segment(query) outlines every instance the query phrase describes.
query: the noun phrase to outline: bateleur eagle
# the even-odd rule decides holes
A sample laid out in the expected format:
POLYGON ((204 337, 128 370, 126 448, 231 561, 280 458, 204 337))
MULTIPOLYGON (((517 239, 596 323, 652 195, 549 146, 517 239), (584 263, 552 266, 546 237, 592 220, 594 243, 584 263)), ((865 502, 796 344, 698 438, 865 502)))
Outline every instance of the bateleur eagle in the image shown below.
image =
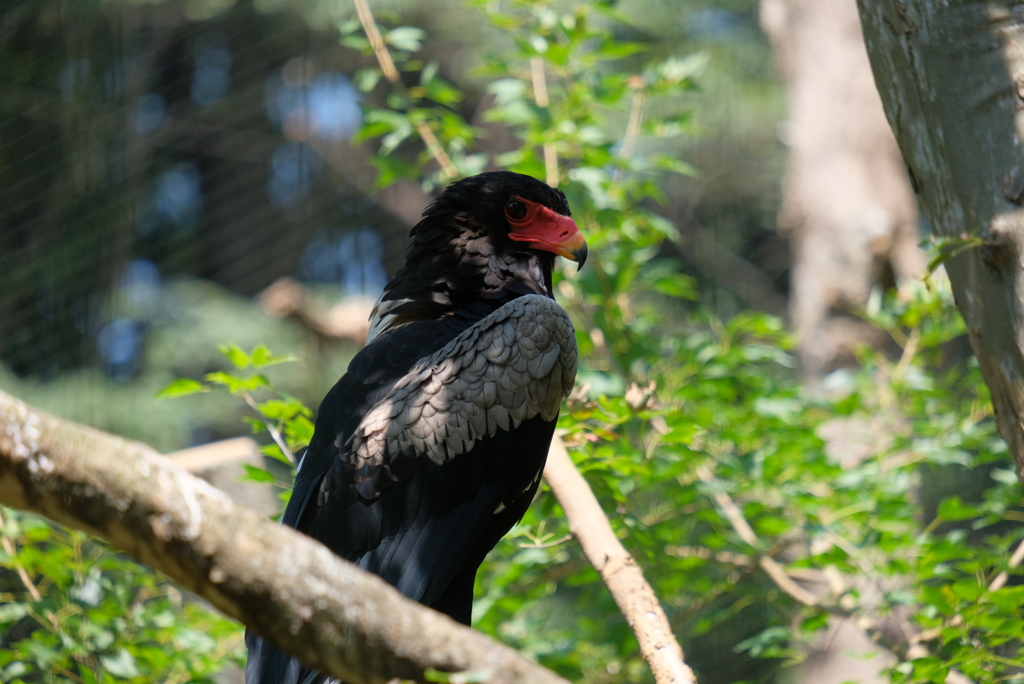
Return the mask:
MULTIPOLYGON (((299 461, 294 489, 282 522, 322 542, 338 555, 383 578, 407 596, 469 625, 476 571, 488 552, 524 514, 537 490, 561 403, 574 385, 578 354, 572 322, 552 297, 552 271, 557 254, 583 264, 588 252, 562 193, 531 177, 509 172, 482 173, 452 184, 429 206, 413 230, 405 266, 391 279, 373 311, 367 344, 319 406, 313 438, 299 461)), ((331 681, 249 632, 246 684, 317 684, 331 681)))

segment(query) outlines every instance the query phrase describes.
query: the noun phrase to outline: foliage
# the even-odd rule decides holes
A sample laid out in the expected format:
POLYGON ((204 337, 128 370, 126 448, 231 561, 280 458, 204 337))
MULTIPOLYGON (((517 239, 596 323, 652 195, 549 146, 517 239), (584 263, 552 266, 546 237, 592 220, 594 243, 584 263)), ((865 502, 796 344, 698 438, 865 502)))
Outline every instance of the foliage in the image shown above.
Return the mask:
MULTIPOLYGON (((720 325, 712 320, 664 343, 656 390, 637 388, 626 394, 573 401, 562 421, 575 456, 630 551, 639 558, 680 633, 701 681, 736 681, 741 671, 725 672, 698 647, 716 630, 731 634, 736 651, 785 663, 800 662, 808 645, 823 636, 831 617, 853 617, 903 657, 890 671, 895 682, 943 682, 952 667, 978 682, 1006 681, 1021 665, 1020 587, 992 585, 1024 533, 1007 521, 1019 521, 1020 490, 994 426, 985 388, 975 363, 949 363, 949 342, 964 332, 946 283, 911 287, 908 299, 888 298, 876 312, 864 312, 906 345, 899 363, 865 351, 864 367, 835 402, 807 398, 789 372, 788 339, 775 320, 746 315, 720 325), (821 589, 815 606, 803 606, 759 573, 754 563, 760 554, 791 559, 789 572, 821 589), (909 635, 925 629, 924 651, 907 654, 907 640, 886 640, 883 627, 885 618, 898 620, 909 635), (753 546, 743 539, 720 494, 725 493, 759 538, 753 546), (982 484, 975 501, 965 503, 971 481, 982 484)), ((572 677, 582 672, 589 681, 648 681, 625 626, 608 630, 607 619, 616 609, 574 547, 564 543, 568 533, 554 500, 545 495, 491 559, 481 585, 479 628, 493 632, 572 677)))
MULTIPOLYGON (((447 182, 443 170, 431 170, 432 154, 415 141, 418 125, 427 124, 461 175, 496 165, 550 179, 565 191, 593 255, 582 273, 557 279, 557 292, 576 323, 583 361, 578 386, 560 422, 572 452, 616 529, 660 595, 702 684, 770 679, 779 666, 798 663, 828 632, 830 620, 852 618, 897 654, 891 667, 877 658, 895 682, 943 682, 951 667, 980 683, 1011 681, 1022 668, 1019 571, 1008 567, 1010 552, 1021 541, 1020 491, 994 427, 987 393, 977 368, 957 347, 964 330, 940 271, 928 281, 874 297, 862 315, 891 336, 902 353, 895 359, 865 349, 859 371, 838 371, 829 377, 830 398, 808 397, 795 374, 790 337, 779 320, 750 312, 722 322, 691 302, 694 287, 672 259, 678 232, 658 211, 670 178, 693 169, 660 153, 661 137, 686 133, 690 116, 679 108, 703 57, 676 55, 645 63, 638 45, 617 39, 615 3, 521 2, 477 3, 492 24, 510 37, 510 53, 489 56, 479 73, 496 99, 487 117, 508 126, 523 142, 516 151, 489 160, 474 150, 478 132, 459 112, 462 95, 419 50, 427 38, 418 27, 393 27, 383 33, 408 84, 402 93, 389 91, 354 20, 341 26, 343 44, 366 52, 368 64, 355 80, 369 101, 359 140, 380 139, 378 186, 403 178, 427 178, 428 188, 447 182), (760 570, 758 562, 771 556, 817 597, 807 606, 760 570), (885 621, 895 621, 904 636, 888 638, 885 621), (914 650, 907 637, 925 629, 914 650)), ((650 682, 630 631, 596 575, 573 544, 556 501, 545 490, 523 520, 488 559, 477 583, 476 625, 576 681, 650 682)), ((165 396, 219 390, 242 398, 257 414, 250 426, 274 437, 267 454, 283 460, 310 437, 310 412, 293 397, 276 389, 261 370, 277 357, 259 347, 222 349, 236 370, 172 384, 165 396)), ((43 616, 16 662, 40 663, 38 653, 57 653, 69 669, 95 657, 75 646, 47 651, 31 645, 49 633, 47 614, 18 591, 26 612, 8 621, 43 616)), ((32 534, 10 531, 28 575, 65 588, 55 579, 66 567, 42 566, 52 547, 32 553, 32 534)), ((161 656, 129 635, 99 650, 112 663, 129 652, 140 672, 161 656)), ((172 591, 149 575, 113 577, 111 595, 122 596, 135 584, 172 591)), ((186 609, 167 630, 189 630, 210 616, 186 609)), ((72 598, 48 610, 70 625, 72 598)), ((252 468, 248 478, 268 482, 278 476, 252 468)))
MULTIPOLYGON (((256 413, 257 417, 244 417, 243 421, 249 425, 253 434, 269 433, 273 441, 261 448, 261 453, 290 467, 295 465, 295 452, 309 443, 313 433, 312 412, 298 399, 272 384, 262 371, 272 366, 298 360, 292 355, 275 355, 264 345, 256 345, 247 353, 234 344, 220 346, 221 352, 236 369, 235 373, 220 371, 205 374, 204 382, 181 377, 157 393, 158 398, 175 398, 213 391, 221 391, 240 398, 256 413)), ((279 482, 274 474, 265 468, 244 464, 246 472, 242 481, 276 485, 281 489, 280 498, 286 505, 290 497, 292 482, 279 482)), ((290 475, 294 479, 294 468, 290 475)))
POLYGON ((0 680, 10 683, 71 681, 92 684, 115 682, 211 682, 227 662, 240 663, 243 657, 242 635, 237 625, 185 596, 166 580, 81 533, 52 526, 36 517, 0 508, 0 650, 0 680))
MULTIPOLYGON (((1007 460, 976 365, 956 356, 954 340, 964 332, 942 275, 875 299, 862 315, 890 335, 903 350, 898 362, 865 349, 858 373, 839 371, 830 378, 833 399, 807 397, 794 374, 790 339, 777 319, 750 313, 721 322, 681 302, 693 289, 663 256, 678 234, 656 211, 666 172, 691 172, 684 163, 659 157, 653 135, 686 133, 687 114, 658 115, 649 98, 677 96, 688 88, 701 57, 673 58, 644 66, 632 57, 640 47, 614 39, 607 19, 618 20, 612 3, 562 4, 525 0, 508 3, 479 3, 494 25, 512 34, 513 52, 486 59, 495 104, 486 116, 513 129, 524 144, 491 162, 560 183, 596 258, 582 274, 557 286, 579 329, 582 386, 560 423, 580 465, 628 548, 638 557, 667 608, 702 683, 766 676, 748 657, 794 665, 825 634, 832 618, 855 618, 884 643, 884 620, 896 619, 906 636, 888 644, 899 658, 890 671, 894 681, 943 681, 952 667, 980 682, 1003 681, 1020 666, 1017 588, 992 585, 1022 534, 1004 522, 1018 519, 1019 490, 1013 472, 994 466, 1007 460), (817 598, 787 592, 758 570, 761 555, 789 560, 788 571, 816 588, 817 598), (715 655, 723 642, 743 657, 715 655), (910 649, 909 638, 922 628, 921 648, 910 649), (546 95, 539 93, 538 72, 544 74, 546 95)), ((555 500, 545 493, 487 563, 478 583, 477 625, 568 676, 593 681, 649 681, 633 640, 610 599, 573 544, 555 500)), ((439 101, 426 119, 454 158, 472 144, 471 129, 445 125, 454 115, 439 101)), ((398 148, 384 140, 377 161, 382 183, 420 173, 426 151, 411 162, 390 161, 398 148)), ((366 139, 386 132, 376 114, 362 131, 366 139)), ((420 67, 410 52, 399 59, 411 72, 420 67)), ((392 135, 405 115, 390 109, 392 135)))
MULTIPOLYGON (((7 682, 59 681, 99 682, 126 681, 212 682, 214 675, 230 662, 240 665, 244 655, 240 626, 186 597, 168 581, 81 533, 49 524, 33 516, 0 508, 0 566, 10 570, 0 573, 0 680, 7 682)), ((213 391, 225 391, 250 403, 258 418, 246 418, 254 433, 270 432, 276 440, 261 449, 265 455, 291 465, 293 449, 307 443, 312 433, 311 414, 297 399, 275 387, 265 375, 265 369, 295 359, 286 355, 274 356, 265 345, 257 345, 247 352, 232 344, 221 347, 221 353, 237 371, 215 371, 204 375, 205 382, 182 378, 165 387, 157 396, 168 398, 213 391), (253 398, 262 392, 269 396, 258 401, 253 398)), ((246 481, 275 484, 277 477, 265 469, 247 465, 246 481)), ((282 498, 287 501, 291 484, 281 484, 282 498)))

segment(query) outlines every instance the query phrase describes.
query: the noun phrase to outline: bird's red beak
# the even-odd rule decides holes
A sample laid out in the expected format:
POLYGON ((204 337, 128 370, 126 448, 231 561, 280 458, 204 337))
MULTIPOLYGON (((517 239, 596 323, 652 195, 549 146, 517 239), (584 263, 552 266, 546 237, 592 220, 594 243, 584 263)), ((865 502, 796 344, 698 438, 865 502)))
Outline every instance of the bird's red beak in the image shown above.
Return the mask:
POLYGON ((578 263, 578 268, 582 268, 588 253, 586 242, 572 218, 557 213, 545 206, 528 200, 520 200, 528 206, 528 212, 521 221, 508 220, 512 228, 509 233, 509 238, 516 241, 524 242, 537 249, 548 251, 578 263))

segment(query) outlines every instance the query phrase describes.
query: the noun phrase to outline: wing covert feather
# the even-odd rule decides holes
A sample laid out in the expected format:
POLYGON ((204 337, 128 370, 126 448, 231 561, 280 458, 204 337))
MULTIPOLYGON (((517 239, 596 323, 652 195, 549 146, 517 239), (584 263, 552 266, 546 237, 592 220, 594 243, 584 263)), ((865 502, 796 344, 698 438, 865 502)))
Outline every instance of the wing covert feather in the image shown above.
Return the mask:
POLYGON ((471 326, 439 350, 416 364, 361 420, 339 457, 354 467, 387 465, 410 449, 439 465, 471 450, 476 441, 517 427, 524 421, 539 416, 546 421, 555 421, 563 398, 571 392, 577 370, 577 351, 574 328, 567 314, 555 301, 541 295, 527 295, 512 300, 471 326))

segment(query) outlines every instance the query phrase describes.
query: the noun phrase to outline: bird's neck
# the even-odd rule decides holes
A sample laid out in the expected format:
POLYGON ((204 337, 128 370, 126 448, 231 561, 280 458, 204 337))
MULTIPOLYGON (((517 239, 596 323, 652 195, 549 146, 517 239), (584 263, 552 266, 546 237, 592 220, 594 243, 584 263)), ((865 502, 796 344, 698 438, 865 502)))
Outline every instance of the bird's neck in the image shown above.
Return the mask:
POLYGON ((417 321, 439 319, 474 302, 483 300, 498 306, 526 294, 540 294, 552 297, 552 273, 554 256, 544 253, 501 250, 485 239, 465 240, 447 245, 448 249, 431 252, 417 248, 415 244, 410 248, 407 263, 389 282, 373 310, 368 342, 379 335, 417 321))

